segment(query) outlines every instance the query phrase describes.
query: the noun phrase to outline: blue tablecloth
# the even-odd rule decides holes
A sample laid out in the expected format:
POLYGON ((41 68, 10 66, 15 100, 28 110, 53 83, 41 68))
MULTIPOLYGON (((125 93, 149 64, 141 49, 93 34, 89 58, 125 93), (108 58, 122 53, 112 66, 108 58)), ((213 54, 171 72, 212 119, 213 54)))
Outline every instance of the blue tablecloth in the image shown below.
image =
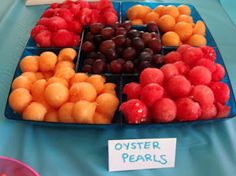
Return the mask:
MULTIPOLYGON (((17 62, 29 37, 29 32, 46 6, 24 7, 24 0, 1 0, 0 13, 0 102, 0 155, 15 158, 24 162, 31 166, 43 176, 73 176, 84 175, 97 176, 112 175, 117 176, 124 175, 137 176, 135 175, 184 176, 233 176, 236 172, 236 120, 235 118, 224 121, 201 124, 183 125, 176 127, 171 126, 165 127, 151 128, 110 129, 60 128, 46 127, 21 123, 16 121, 11 121, 4 118, 4 110, 11 81, 17 62), (107 140, 112 139, 149 138, 163 138, 166 137, 177 137, 176 168, 120 172, 109 173, 108 169, 107 140)), ((235 10, 234 6, 224 6, 224 0, 187 0, 182 2, 193 4, 199 12, 207 24, 217 43, 223 57, 231 79, 235 93, 236 87, 236 28, 233 23, 235 15, 235 10), (228 15, 226 11, 230 12, 228 15)), ((175 2, 173 1, 161 1, 164 2, 175 2)))

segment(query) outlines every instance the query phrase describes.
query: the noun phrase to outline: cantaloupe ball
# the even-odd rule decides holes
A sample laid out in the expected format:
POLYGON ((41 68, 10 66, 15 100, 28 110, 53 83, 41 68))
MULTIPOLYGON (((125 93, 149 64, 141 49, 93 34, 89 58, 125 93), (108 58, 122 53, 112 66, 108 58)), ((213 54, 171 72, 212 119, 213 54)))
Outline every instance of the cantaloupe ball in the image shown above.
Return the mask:
POLYGON ((175 18, 170 15, 164 15, 160 17, 158 21, 158 25, 162 32, 166 32, 171 31, 174 27, 176 23, 175 20, 175 18))
POLYGON ((198 47, 199 46, 203 46, 207 44, 207 41, 205 37, 199 34, 195 34, 191 36, 186 42, 186 44, 190 44, 189 45, 198 47))
POLYGON ((191 14, 191 10, 189 6, 182 4, 184 5, 180 5, 176 8, 178 8, 180 14, 190 15, 191 14))
POLYGON ((53 71, 55 68, 57 61, 57 55, 52 52, 48 51, 41 53, 39 59, 39 67, 40 71, 44 72, 49 71, 53 71))
POLYGON ((66 102, 67 102, 67 101, 69 97, 69 92, 67 87, 60 83, 53 83, 49 85, 48 85, 45 90, 44 95, 46 100, 51 107, 56 108, 60 107, 60 106, 66 102))
POLYGON ((9 100, 8 99, 9 103, 9 104, 12 109, 17 112, 22 112, 30 103, 32 101, 32 97, 28 89, 23 88, 19 88, 17 89, 16 89, 10 93, 9 100))
POLYGON ((132 20, 134 19, 138 19, 136 18, 141 19, 144 17, 144 16, 150 12, 151 12, 151 9, 149 7, 141 5, 137 4, 139 5, 135 5, 131 7, 127 10, 127 15, 128 19, 132 20))
POLYGON ((93 118, 93 123, 96 124, 111 124, 111 122, 112 118, 108 117, 105 115, 98 112, 95 112, 93 118))
POLYGON ((36 74, 35 73, 37 72, 25 72, 21 74, 21 76, 25 76, 26 77, 33 83, 37 80, 36 74))
POLYGON ((105 83, 104 86, 103 93, 110 93, 116 96, 116 90, 115 92, 116 84, 112 83, 105 83))
POLYGON ((174 28, 174 32, 176 32, 179 36, 181 41, 185 41, 192 35, 193 31, 192 25, 190 23, 184 22, 180 22, 176 24, 174 28))
POLYGON ((24 88, 30 90, 30 89, 32 85, 31 79, 30 81, 27 77, 23 76, 18 76, 20 77, 16 77, 13 82, 12 85, 12 89, 14 90, 18 88, 24 88))
POLYGON ((44 79, 48 80, 49 79, 52 77, 53 77, 54 73, 53 71, 49 71, 45 72, 42 72, 43 74, 44 79))
POLYGON ((37 72, 39 69, 39 56, 25 56, 20 62, 20 67, 22 72, 37 72))
POLYGON ((32 95, 34 101, 39 101, 44 100, 44 93, 47 83, 45 79, 40 79, 42 80, 38 80, 33 83, 31 87, 31 91, 32 95))
POLYGON ((65 48, 61 50, 60 51, 58 55, 58 61, 64 61, 62 60, 67 61, 73 61, 75 58, 77 54, 76 50, 75 50, 72 48, 65 48))
POLYGON ((49 78, 47 81, 47 85, 57 82, 62 84, 68 88, 69 86, 68 82, 66 82, 68 81, 60 77, 54 77, 56 76, 49 78))
POLYGON ((43 121, 44 119, 44 117, 47 112, 46 108, 41 104, 37 102, 33 102, 29 104, 24 111, 22 115, 24 117, 22 118, 26 120, 39 121, 43 121))
POLYGON ((170 15, 175 18, 179 16, 179 11, 177 7, 172 5, 167 5, 169 6, 165 6, 167 7, 163 10, 162 15, 170 15))
POLYGON ((95 75, 90 76, 87 81, 88 82, 94 86, 97 92, 97 94, 99 94, 103 91, 104 87, 105 79, 103 76, 95 74, 95 75))
POLYGON ((44 121, 49 122, 59 122, 58 119, 58 112, 56 110, 52 110, 48 112, 47 112, 44 118, 44 121))
POLYGON ((44 76, 42 72, 35 72, 35 75, 37 80, 42 79, 44 79, 44 76))
POLYGON ((179 46, 180 44, 180 38, 178 34, 174 32, 170 31, 171 32, 166 32, 162 37, 162 42, 164 46, 179 46))
POLYGON ((164 10, 165 10, 166 6, 162 5, 157 6, 154 10, 154 11, 160 15, 161 17, 164 10))
POLYGON ((96 111, 100 113, 104 114, 108 116, 113 116, 113 115, 117 108, 119 103, 119 99, 115 96, 109 93, 103 93, 99 95, 96 100, 97 104, 97 106, 96 111))
POLYGON ((181 22, 186 22, 191 24, 192 25, 193 24, 193 20, 192 16, 187 15, 183 14, 179 15, 176 19, 176 23, 181 22))
POLYGON ((205 35, 206 29, 206 27, 203 21, 199 20, 200 21, 197 21, 194 27, 193 32, 195 34, 205 35))
POLYGON ((90 124, 93 123, 93 118, 96 108, 96 103, 94 102, 89 102, 84 100, 80 100, 82 101, 79 101, 75 103, 73 108, 72 111, 72 116, 75 120, 76 122, 81 123, 86 123, 90 124))
POLYGON ((79 82, 81 83, 76 83, 71 86, 69 91, 70 99, 71 102, 76 102, 80 100, 92 101, 96 101, 95 100, 97 96, 97 93, 95 87, 91 84, 87 82, 79 82))
POLYGON ((75 64, 73 62, 67 61, 59 61, 56 65, 55 70, 61 69, 59 68, 69 67, 73 69, 75 68, 75 64))
POLYGON ((68 103, 63 104, 58 111, 58 118, 60 122, 69 123, 74 123, 75 121, 72 116, 72 110, 74 106, 74 103, 70 102, 66 102, 68 103))
POLYGON ((55 108, 51 107, 45 99, 45 97, 42 97, 42 99, 36 101, 38 102, 44 106, 47 110, 49 112, 55 108))
POLYGON ((86 82, 87 81, 89 77, 87 73, 75 73, 75 74, 70 80, 70 85, 72 85, 76 83, 82 82, 86 82))
POLYGON ((153 22, 157 24, 159 19, 159 14, 153 11, 151 12, 149 12, 143 19, 144 23, 147 24, 151 22, 153 22))
POLYGON ((65 67, 63 68, 57 69, 54 75, 54 76, 63 78, 68 81, 75 75, 75 73, 74 69, 73 69, 69 67, 65 67))
POLYGON ((132 25, 143 25, 144 24, 142 19, 133 19, 131 22, 132 25))

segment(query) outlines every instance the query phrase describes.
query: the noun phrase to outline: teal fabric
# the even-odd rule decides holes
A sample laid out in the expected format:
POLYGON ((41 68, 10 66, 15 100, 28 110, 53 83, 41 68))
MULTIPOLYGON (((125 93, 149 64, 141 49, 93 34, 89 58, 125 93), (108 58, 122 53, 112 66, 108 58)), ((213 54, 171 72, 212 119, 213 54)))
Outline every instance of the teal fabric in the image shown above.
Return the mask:
POLYGON ((236 24, 236 9, 235 11, 236 7, 236 1, 230 0, 220 0, 222 6, 224 7, 225 11, 229 16, 234 24, 235 26, 236 24))
MULTIPOLYGON (((103 176, 107 175, 116 176, 126 175, 133 176, 147 176, 151 175, 168 176, 234 176, 236 172, 236 118, 218 122, 211 122, 207 124, 197 124, 174 126, 163 127, 135 128, 124 129, 122 128, 110 129, 61 128, 47 127, 7 120, 4 116, 4 110, 12 77, 19 58, 29 37, 30 30, 46 7, 47 6, 24 7, 24 0, 5 0, 1 2, 0 11, 0 37, 1 41, 0 50, 0 155, 14 158, 22 161, 31 166, 43 176, 84 176, 103 176), (177 137, 176 163, 176 167, 167 169, 157 169, 108 173, 107 142, 110 139, 152 138, 164 138, 177 137)), ((199 12, 207 24, 217 43, 223 57, 231 79, 235 94, 236 86, 236 53, 235 49, 236 45, 236 28, 232 22, 234 19, 228 15, 219 0, 187 0, 182 2, 193 4, 199 12)), ((173 1, 161 1, 164 2, 175 2, 173 1)), ((231 11, 236 10, 232 8, 231 11)))

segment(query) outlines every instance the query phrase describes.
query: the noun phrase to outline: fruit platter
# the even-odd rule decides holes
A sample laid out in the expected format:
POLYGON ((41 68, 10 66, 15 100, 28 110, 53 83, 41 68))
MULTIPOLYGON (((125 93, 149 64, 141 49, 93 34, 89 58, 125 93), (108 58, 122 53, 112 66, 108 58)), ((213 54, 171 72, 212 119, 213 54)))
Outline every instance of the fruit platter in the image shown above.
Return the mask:
POLYGON ((138 2, 125 2, 102 0, 96 2, 76 1, 66 1, 60 4, 56 3, 50 5, 41 15, 31 31, 30 36, 22 55, 18 62, 10 88, 5 110, 5 115, 8 119, 58 126, 103 127, 170 125, 193 123, 201 123, 231 118, 236 115, 236 103, 229 77, 219 50, 207 26, 193 5, 176 3, 138 2))

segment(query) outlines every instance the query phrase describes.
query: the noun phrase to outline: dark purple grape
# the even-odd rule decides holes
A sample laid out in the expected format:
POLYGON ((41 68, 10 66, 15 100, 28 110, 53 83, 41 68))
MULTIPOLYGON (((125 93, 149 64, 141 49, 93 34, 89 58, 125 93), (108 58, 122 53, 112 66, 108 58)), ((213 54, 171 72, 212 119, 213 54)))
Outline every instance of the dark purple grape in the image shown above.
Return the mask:
POLYGON ((142 51, 145 51, 151 54, 152 56, 154 54, 152 49, 148 48, 146 48, 142 51))
POLYGON ((113 42, 114 41, 116 46, 123 46, 125 44, 126 40, 127 39, 123 36, 125 35, 117 35, 117 36, 113 38, 113 42))
POLYGON ((139 72, 140 72, 146 68, 151 67, 152 66, 150 62, 151 61, 141 61, 138 66, 138 68, 139 72))
POLYGON ((100 59, 105 61, 106 60, 106 56, 102 53, 101 52, 97 52, 95 59, 96 57, 96 59, 100 59))
POLYGON ((118 22, 116 22, 110 25, 115 31, 118 27, 120 27, 121 24, 118 22))
POLYGON ((157 33, 153 32, 151 32, 151 34, 152 38, 156 38, 160 40, 159 37, 159 35, 157 33))
POLYGON ((93 42, 94 38, 94 34, 93 34, 90 32, 88 32, 85 36, 85 40, 88 41, 93 42))
POLYGON ((159 54, 155 54, 154 56, 153 54, 152 61, 151 62, 153 66, 157 67, 161 67, 164 63, 164 57, 163 56, 159 54))
POLYGON ((144 33, 144 31, 139 31, 140 36, 141 38, 144 33))
POLYGON ((89 41, 85 41, 82 45, 82 46, 81 50, 86 53, 89 53, 95 50, 95 45, 89 41))
POLYGON ((146 32, 142 35, 142 39, 145 44, 147 44, 152 38, 152 37, 151 33, 147 32, 146 32))
POLYGON ((132 40, 128 38, 126 38, 125 48, 126 47, 131 47, 132 43, 132 40))
POLYGON ((113 28, 109 27, 106 27, 102 29, 101 34, 104 40, 111 39, 114 35, 115 32, 113 28))
POLYGON ((118 27, 116 30, 115 34, 118 35, 124 35, 124 37, 127 33, 127 30, 123 27, 118 27))
POLYGON ((82 69, 82 72, 89 73, 93 72, 92 71, 92 65, 84 65, 82 69))
POLYGON ((147 26, 147 31, 150 32, 158 32, 158 26, 154 23, 150 22, 152 23, 148 23, 147 26))
POLYGON ((122 65, 119 61, 115 60, 113 60, 110 64, 110 72, 116 74, 118 74, 122 72, 122 65))
POLYGON ((131 21, 127 20, 122 23, 123 28, 124 26, 126 30, 129 31, 130 30, 132 26, 131 21))
POLYGON ((96 45, 99 45, 103 40, 102 35, 98 34, 96 35, 94 35, 94 39, 93 40, 96 45))
POLYGON ((97 53, 95 52, 89 52, 91 53, 86 53, 86 58, 92 58, 92 59, 96 58, 97 53))
POLYGON ((111 40, 105 40, 107 41, 103 41, 100 45, 100 48, 99 48, 101 52, 106 53, 106 50, 109 49, 115 49, 115 43, 111 40))
POLYGON ((136 54, 136 50, 134 48, 130 47, 129 47, 124 50, 122 55, 125 60, 133 60, 135 58, 136 54))
POLYGON ((114 49, 107 49, 105 54, 108 60, 111 61, 116 59, 117 57, 117 55, 114 49))
POLYGON ((135 30, 137 29, 134 29, 130 30, 127 34, 130 39, 137 37, 141 36, 140 35, 139 31, 135 30))
POLYGON ((100 59, 97 59, 93 64, 92 69, 93 73, 98 74, 100 74, 104 72, 106 67, 106 65, 104 61, 100 59))
POLYGON ((134 71, 134 65, 132 61, 126 61, 123 65, 123 72, 126 73, 133 73, 134 71))
POLYGON ((144 51, 140 53, 138 57, 139 60, 142 61, 146 60, 147 61, 151 61, 152 59, 152 54, 151 54, 148 52, 144 51))
POLYGON ((122 57, 122 54, 124 49, 121 47, 119 47, 115 49, 116 51, 116 53, 118 57, 122 57))
POLYGON ((136 37, 132 39, 132 47, 133 47, 139 52, 143 50, 145 46, 144 43, 141 38, 137 37, 136 37))
POLYGON ((104 27, 104 24, 100 23, 94 23, 90 25, 90 31, 94 34, 99 34, 104 27))
POLYGON ((88 59, 85 59, 83 64, 86 65, 92 65, 94 63, 94 59, 90 58, 86 58, 88 59))
POLYGON ((125 61, 123 58, 119 58, 115 60, 119 61, 122 65, 126 62, 125 61))
POLYGON ((160 52, 162 48, 162 44, 161 46, 160 40, 159 40, 155 38, 151 39, 147 44, 147 48, 148 47, 153 50, 154 53, 160 53, 160 52))

